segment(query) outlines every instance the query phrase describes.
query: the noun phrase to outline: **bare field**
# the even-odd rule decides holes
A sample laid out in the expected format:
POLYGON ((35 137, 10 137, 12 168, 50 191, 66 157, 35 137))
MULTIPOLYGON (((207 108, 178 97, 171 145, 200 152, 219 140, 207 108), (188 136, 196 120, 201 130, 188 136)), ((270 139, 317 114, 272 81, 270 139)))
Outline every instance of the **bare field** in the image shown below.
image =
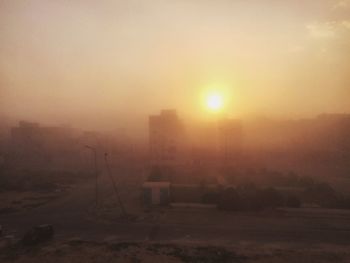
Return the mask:
POLYGON ((5 214, 19 212, 24 212, 29 210, 46 204, 60 197, 60 193, 45 193, 26 191, 23 192, 13 191, 0 192, 0 214, 5 214))
POLYGON ((15 262, 16 263, 34 263, 38 262, 57 263, 63 262, 68 263, 85 262, 83 263, 96 262, 123 262, 128 263, 141 262, 146 263, 169 262, 195 262, 199 263, 220 262, 235 262, 242 263, 247 262, 262 263, 275 262, 298 263, 349 262, 350 258, 349 247, 321 247, 310 249, 299 249, 291 248, 285 245, 277 244, 266 246, 254 244, 242 244, 238 246, 227 246, 201 245, 193 243, 184 244, 170 243, 150 243, 146 242, 140 243, 136 242, 110 243, 101 243, 76 240, 72 240, 64 242, 52 242, 40 247, 32 248, 27 248, 15 247, 2 251, 0 258, 3 263, 15 262))
POLYGON ((227 212, 214 209, 172 208, 160 208, 148 210, 142 207, 140 197, 140 184, 143 180, 131 180, 126 176, 120 178, 119 182, 123 187, 119 190, 130 217, 126 220, 121 218, 121 211, 107 176, 101 176, 99 183, 99 204, 96 210, 94 180, 86 181, 52 199, 46 199, 50 195, 25 193, 7 193, 7 204, 21 205, 25 202, 41 202, 45 199, 46 204, 1 215, 0 223, 4 228, 4 235, 12 235, 18 240, 33 226, 41 224, 52 224, 55 229, 55 238, 49 243, 28 249, 15 245, 2 251, 1 262, 21 262, 25 263, 44 262, 194 262, 319 262, 350 262, 350 211, 343 210, 312 208, 267 210, 259 212, 227 212))

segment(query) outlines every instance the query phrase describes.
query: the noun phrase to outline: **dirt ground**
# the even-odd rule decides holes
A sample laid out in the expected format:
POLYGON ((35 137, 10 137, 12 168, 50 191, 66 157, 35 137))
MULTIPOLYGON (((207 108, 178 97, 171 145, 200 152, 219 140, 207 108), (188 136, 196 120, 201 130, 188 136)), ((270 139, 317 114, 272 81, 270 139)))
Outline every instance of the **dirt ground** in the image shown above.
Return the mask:
POLYGON ((0 192, 0 214, 6 214, 18 212, 24 212, 29 210, 46 204, 54 200, 60 196, 60 192, 48 193, 44 193, 28 191, 20 192, 12 191, 0 192))
POLYGON ((252 244, 242 244, 234 246, 220 246, 191 244, 161 243, 136 242, 124 243, 101 243, 84 241, 76 239, 63 242, 52 242, 36 247, 25 248, 17 245, 1 251, 0 261, 4 263, 14 262, 15 263, 34 263, 38 262, 57 263, 80 263, 101 262, 130 263, 141 262, 146 263, 169 262, 193 262, 197 263, 222 262, 241 262, 264 263, 271 262, 302 263, 345 262, 350 262, 350 247, 332 246, 313 248, 298 249, 279 244, 262 245, 252 244))
MULTIPOLYGON (((128 213, 134 217, 126 221, 120 220, 121 211, 110 183, 106 175, 99 177, 99 206, 96 210, 94 180, 85 182, 66 192, 60 193, 57 198, 48 194, 32 193, 4 193, 0 197, 0 204, 4 207, 12 207, 18 211, 10 213, 5 212, 0 215, 0 223, 3 227, 5 235, 11 235, 17 239, 34 226, 42 224, 52 224, 55 229, 54 241, 37 247, 26 248, 16 245, 0 250, 0 262, 30 263, 39 262, 73 262, 128 262, 205 262, 294 262, 298 263, 315 262, 350 262, 350 212, 343 210, 313 209, 283 209, 253 213, 235 213, 216 210, 171 208, 145 210, 141 204, 140 197, 142 178, 128 176, 127 170, 119 179, 121 195, 128 213)), ((133 174, 139 173, 133 170, 133 174)))

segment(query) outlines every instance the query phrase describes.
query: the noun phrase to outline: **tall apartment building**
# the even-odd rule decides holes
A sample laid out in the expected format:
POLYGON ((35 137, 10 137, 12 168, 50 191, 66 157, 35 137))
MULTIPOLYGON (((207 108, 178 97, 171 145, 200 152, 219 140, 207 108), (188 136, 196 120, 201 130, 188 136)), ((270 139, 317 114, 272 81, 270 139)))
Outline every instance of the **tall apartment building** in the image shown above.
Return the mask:
POLYGON ((181 121, 178 117, 176 110, 162 110, 159 115, 153 115, 149 117, 149 137, 150 153, 151 163, 154 165, 174 165, 179 163, 181 156, 184 143, 184 129, 181 121))
POLYGON ((18 165, 31 166, 39 166, 62 167, 74 166, 77 162, 79 147, 78 142, 71 129, 66 127, 45 127, 39 125, 39 123, 20 121, 18 126, 11 129, 11 154, 12 160, 16 162, 18 165))
POLYGON ((240 155, 242 151, 243 135, 242 125, 240 120, 234 119, 223 119, 218 122, 218 138, 219 154, 223 161, 229 163, 235 161, 240 155))

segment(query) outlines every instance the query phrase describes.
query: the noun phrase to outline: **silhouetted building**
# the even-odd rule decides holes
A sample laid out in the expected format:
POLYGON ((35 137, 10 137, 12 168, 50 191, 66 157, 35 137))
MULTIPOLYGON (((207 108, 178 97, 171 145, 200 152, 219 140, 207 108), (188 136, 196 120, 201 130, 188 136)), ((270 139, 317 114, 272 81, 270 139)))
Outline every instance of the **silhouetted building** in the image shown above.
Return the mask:
POLYGON ((223 119, 218 122, 218 135, 219 153, 222 159, 226 163, 230 163, 236 160, 241 154, 242 150, 242 146, 243 134, 241 121, 236 119, 223 119))
POLYGON ((245 152, 249 154, 256 164, 273 167, 281 171, 288 171, 292 170, 300 173, 320 176, 323 175, 335 175, 348 176, 350 171, 349 165, 350 157, 350 114, 323 114, 315 118, 292 120, 288 119, 284 120, 262 119, 258 119, 244 125, 245 135, 244 143, 245 152))
POLYGON ((147 205, 165 205, 169 203, 170 199, 170 183, 168 182, 145 182, 143 185, 143 196, 144 204, 147 205))
POLYGON ((53 167, 67 168, 76 165, 76 158, 79 157, 79 148, 77 140, 73 135, 72 129, 65 127, 42 127, 37 123, 20 121, 18 127, 13 127, 11 130, 11 156, 13 161, 20 165, 30 166, 53 167))
POLYGON ((154 115, 149 117, 149 136, 150 156, 152 164, 157 165, 171 165, 178 164, 181 158, 182 150, 184 142, 184 131, 182 123, 178 117, 175 110, 162 110, 160 115, 154 115))

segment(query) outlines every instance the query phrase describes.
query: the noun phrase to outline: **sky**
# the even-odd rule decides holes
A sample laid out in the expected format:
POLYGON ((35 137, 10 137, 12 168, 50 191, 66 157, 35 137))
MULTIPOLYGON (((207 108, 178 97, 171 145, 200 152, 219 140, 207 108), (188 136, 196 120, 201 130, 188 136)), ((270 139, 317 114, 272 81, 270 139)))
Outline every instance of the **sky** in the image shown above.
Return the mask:
POLYGON ((311 116, 326 112, 350 112, 350 1, 344 0, 282 0, 154 0, 150 1, 134 0, 125 1, 111 0, 0 0, 0 115, 12 118, 63 124, 70 123, 74 126, 90 127, 137 127, 147 121, 147 114, 156 114, 161 108, 175 108, 184 116, 200 118, 209 113, 203 108, 201 96, 212 89, 223 94, 225 103, 224 111, 228 115, 242 118, 253 115, 283 116, 290 117, 311 116))

